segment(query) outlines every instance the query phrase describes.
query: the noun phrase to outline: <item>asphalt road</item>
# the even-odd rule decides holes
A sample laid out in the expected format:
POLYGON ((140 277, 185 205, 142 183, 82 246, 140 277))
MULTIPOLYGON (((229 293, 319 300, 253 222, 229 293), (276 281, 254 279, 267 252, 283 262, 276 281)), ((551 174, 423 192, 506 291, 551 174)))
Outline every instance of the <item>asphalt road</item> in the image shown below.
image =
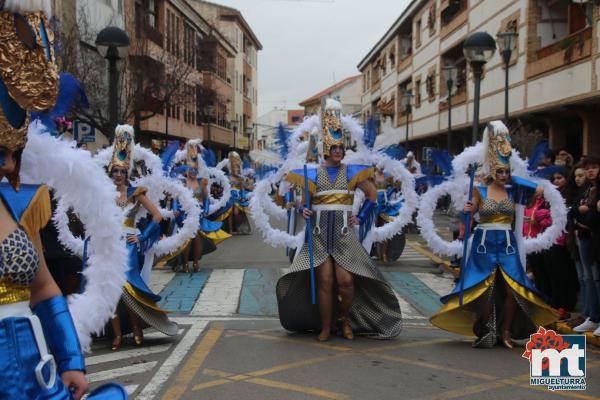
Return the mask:
POLYGON ((411 243, 420 238, 412 235, 400 261, 380 267, 398 294, 404 317, 404 330, 396 340, 384 341, 358 338, 351 342, 337 337, 326 343, 318 343, 312 335, 287 333, 279 324, 274 290, 275 282, 289 265, 282 249, 274 249, 263 244, 259 232, 249 236, 236 236, 221 244, 216 252, 202 259, 202 272, 185 274, 162 270, 154 271, 152 288, 163 296, 161 307, 171 311, 171 318, 180 324, 180 333, 173 339, 147 329, 143 347, 134 347, 129 338, 119 352, 110 352, 108 340, 95 342, 92 356, 87 358, 88 376, 94 385, 116 379, 126 386, 134 399, 379 399, 544 399, 563 398, 600 399, 600 350, 587 349, 587 391, 550 391, 543 387, 529 386, 529 362, 521 357, 523 346, 510 350, 500 347, 486 350, 470 348, 471 339, 447 333, 431 326, 427 318, 439 308, 439 295, 447 293, 453 286, 453 277, 439 272, 430 260, 412 248, 411 243))

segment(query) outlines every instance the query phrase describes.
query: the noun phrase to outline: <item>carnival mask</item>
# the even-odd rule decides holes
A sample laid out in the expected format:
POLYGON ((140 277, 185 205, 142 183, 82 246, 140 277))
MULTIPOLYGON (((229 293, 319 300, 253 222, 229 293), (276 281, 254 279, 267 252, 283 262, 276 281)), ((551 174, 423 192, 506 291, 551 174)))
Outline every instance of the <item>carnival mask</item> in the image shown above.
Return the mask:
POLYGON ((511 139, 507 128, 501 121, 493 121, 488 124, 484 133, 487 139, 487 158, 490 174, 495 181, 497 177, 496 171, 502 170, 506 170, 510 171, 510 159, 512 151, 511 139))

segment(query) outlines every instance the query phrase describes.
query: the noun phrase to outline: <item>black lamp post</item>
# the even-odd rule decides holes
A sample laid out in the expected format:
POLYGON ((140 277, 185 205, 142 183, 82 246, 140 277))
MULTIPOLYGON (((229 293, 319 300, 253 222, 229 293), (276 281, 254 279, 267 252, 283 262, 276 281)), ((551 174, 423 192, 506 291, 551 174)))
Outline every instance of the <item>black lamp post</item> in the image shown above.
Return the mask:
POLYGON ((458 71, 455 65, 451 64, 443 67, 443 71, 446 81, 447 85, 448 99, 448 121, 447 144, 447 149, 450 154, 451 149, 452 121, 452 92, 457 79, 457 75, 458 71))
POLYGON ((234 150, 235 150, 237 143, 236 139, 238 126, 239 121, 236 119, 234 119, 230 121, 230 124, 232 128, 233 136, 233 146, 234 150))
POLYGON ((117 61, 126 58, 129 51, 130 41, 128 36, 125 31, 117 27, 109 26, 100 31, 97 36, 95 41, 96 47, 100 55, 109 61, 109 66, 108 70, 109 76, 109 92, 108 96, 109 104, 109 111, 110 130, 109 135, 112 139, 114 131, 118 121, 119 104, 118 91, 118 77, 117 61))
POLYGON ((475 32, 466 39, 463 45, 463 52, 473 71, 474 85, 473 125, 472 138, 472 146, 477 142, 479 127, 480 90, 481 77, 483 72, 483 67, 492 57, 496 49, 496 44, 494 38, 485 32, 475 32))
POLYGON ((518 33, 511 31, 497 33, 497 40, 499 51, 502 56, 505 67, 505 100, 504 119, 506 124, 508 124, 509 112, 509 66, 512 54, 516 46, 518 38, 518 33))
POLYGON ((407 152, 409 149, 409 127, 410 115, 412 111, 412 99, 414 96, 411 91, 406 90, 402 95, 402 100, 401 98, 402 105, 406 114, 406 131, 405 146, 407 152))

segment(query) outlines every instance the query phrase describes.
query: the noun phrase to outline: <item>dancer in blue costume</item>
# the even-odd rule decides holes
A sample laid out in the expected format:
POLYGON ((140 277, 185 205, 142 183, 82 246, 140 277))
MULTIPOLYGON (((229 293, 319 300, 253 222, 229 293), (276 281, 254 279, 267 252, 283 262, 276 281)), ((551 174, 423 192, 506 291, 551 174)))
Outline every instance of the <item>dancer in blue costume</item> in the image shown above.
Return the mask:
MULTIPOLYGON (((51 216, 49 192, 45 185, 20 185, 21 156, 27 140, 27 132, 30 113, 50 111, 54 106, 58 95, 59 77, 56 69, 53 40, 46 13, 50 8, 49 2, 41 1, 24 4, 12 2, 9 9, 4 8, 5 1, 0 2, 0 181, 8 180, 0 183, 0 355, 0 398, 17 400, 38 399, 80 399, 89 388, 85 376, 85 362, 75 327, 65 299, 49 273, 44 257, 39 231, 47 224, 51 216)), ((121 387, 112 386, 101 389, 87 398, 94 399, 119 399, 128 397, 121 387)))
POLYGON ((242 175, 242 160, 237 152, 233 151, 228 154, 229 164, 229 178, 231 186, 231 198, 226 207, 227 209, 218 220, 222 221, 227 219, 227 227, 230 234, 238 234, 242 233, 249 234, 251 231, 247 213, 249 204, 248 191, 251 187, 247 178, 242 175))
MULTIPOLYGON (((392 221, 396 217, 398 216, 402 205, 401 201, 394 201, 395 194, 399 192, 398 184, 395 183, 389 174, 385 174, 382 170, 377 170, 375 174, 374 181, 377 192, 376 224, 376 226, 381 226, 392 221)), ((378 257, 385 263, 389 262, 388 255, 388 248, 391 241, 387 240, 378 245, 378 257)))
MULTIPOLYGON (((475 230, 467 261, 458 284, 452 293, 440 299, 444 305, 438 313, 431 317, 431 323, 445 330, 465 335, 476 335, 477 339, 473 343, 474 347, 493 347, 498 341, 507 348, 513 348, 512 338, 523 339, 534 333, 539 325, 545 326, 557 320, 559 315, 544 302, 545 296, 536 289, 532 281, 527 277, 519 256, 520 252, 512 225, 515 218, 515 204, 522 195, 524 187, 535 188, 535 184, 523 179, 511 178, 510 158, 512 149, 507 128, 501 123, 489 124, 484 133, 484 145, 487 156, 485 168, 489 170, 489 185, 475 187, 473 201, 467 203, 463 211, 470 213, 479 212, 480 220, 475 230)), ((527 190, 529 196, 534 190, 527 190)))
MULTIPOLYGON (((276 292, 278 300, 280 322, 285 329, 292 331, 319 331, 318 340, 325 341, 330 338, 334 321, 345 339, 354 339, 354 333, 382 339, 393 338, 400 333, 402 325, 401 311, 396 296, 359 241, 357 233, 352 226, 367 222, 376 204, 376 189, 370 180, 374 172, 372 167, 364 165, 348 165, 341 162, 345 152, 345 139, 340 118, 341 106, 339 102, 329 99, 321 116, 323 151, 325 162, 317 167, 308 169, 308 183, 311 201, 311 208, 300 207, 299 212, 305 219, 312 218, 314 258, 318 305, 311 305, 310 266, 309 243, 305 243, 298 251, 288 273, 278 280, 276 292), (359 188, 365 193, 366 198, 358 215, 351 214, 355 188, 359 188)), ((286 180, 300 187, 305 188, 305 179, 303 170, 293 170, 286 176, 286 180)), ((316 153, 309 148, 309 155, 316 153)))
POLYGON ((126 236, 128 255, 128 262, 127 281, 123 290, 122 305, 111 322, 114 336, 111 348, 116 351, 121 348, 123 330, 121 326, 121 320, 127 314, 133 333, 134 344, 139 347, 143 341, 143 329, 140 319, 149 325, 167 335, 173 336, 177 334, 178 326, 169 320, 165 312, 156 303, 162 298, 153 293, 141 277, 144 253, 149 249, 159 240, 161 215, 158 209, 146 196, 147 189, 143 187, 134 187, 130 185, 128 179, 133 168, 134 130, 130 125, 120 125, 116 127, 113 148, 113 155, 108 167, 108 172, 116 186, 119 193, 117 203, 123 211, 124 215, 123 232, 126 236), (152 216, 142 233, 136 228, 136 216, 142 207, 152 216))
POLYGON ((208 170, 202 161, 201 155, 203 149, 198 140, 191 140, 186 143, 186 165, 184 166, 186 179, 185 186, 193 192, 194 196, 202 206, 203 212, 200 218, 198 232, 197 236, 192 239, 189 243, 186 243, 183 252, 183 272, 189 272, 188 264, 190 252, 192 252, 193 258, 193 268, 194 272, 198 272, 200 268, 199 262, 202 255, 210 253, 216 250, 216 245, 232 236, 221 229, 223 224, 222 222, 209 220, 207 216, 209 212, 210 204, 208 188, 208 170))

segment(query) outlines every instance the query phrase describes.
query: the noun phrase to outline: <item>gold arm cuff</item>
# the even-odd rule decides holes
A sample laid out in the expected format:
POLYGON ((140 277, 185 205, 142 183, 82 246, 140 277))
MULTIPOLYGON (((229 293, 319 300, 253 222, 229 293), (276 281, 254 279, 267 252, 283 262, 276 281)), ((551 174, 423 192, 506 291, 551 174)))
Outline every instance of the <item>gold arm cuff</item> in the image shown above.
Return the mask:
MULTIPOLYGON (((304 176, 291 172, 290 172, 283 178, 287 181, 303 189, 304 189, 305 185, 305 183, 304 176)), ((308 181, 309 189, 310 194, 312 195, 317 192, 317 187, 315 183, 309 179, 308 181)))

